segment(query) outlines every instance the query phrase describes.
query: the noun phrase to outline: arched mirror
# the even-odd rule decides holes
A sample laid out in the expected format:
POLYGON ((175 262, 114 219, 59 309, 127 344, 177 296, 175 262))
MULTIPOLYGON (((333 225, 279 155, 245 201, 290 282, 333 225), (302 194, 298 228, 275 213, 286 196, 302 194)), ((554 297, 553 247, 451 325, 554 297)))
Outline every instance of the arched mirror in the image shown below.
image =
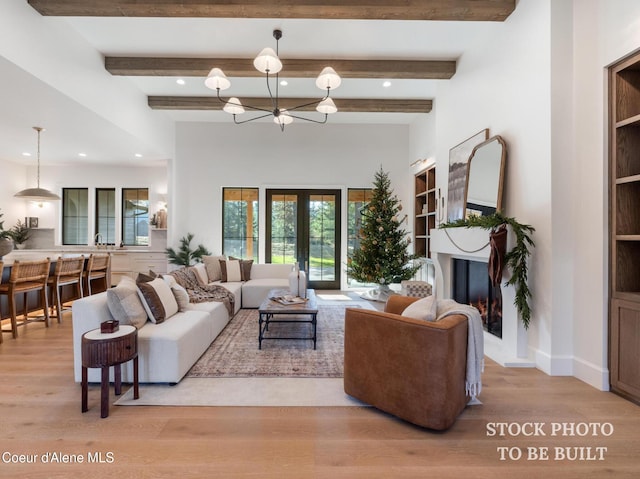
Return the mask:
POLYGON ((489 215, 501 210, 504 171, 506 159, 506 144, 500 136, 494 136, 476 146, 471 153, 469 161, 467 180, 464 217, 466 218, 472 215, 489 215))

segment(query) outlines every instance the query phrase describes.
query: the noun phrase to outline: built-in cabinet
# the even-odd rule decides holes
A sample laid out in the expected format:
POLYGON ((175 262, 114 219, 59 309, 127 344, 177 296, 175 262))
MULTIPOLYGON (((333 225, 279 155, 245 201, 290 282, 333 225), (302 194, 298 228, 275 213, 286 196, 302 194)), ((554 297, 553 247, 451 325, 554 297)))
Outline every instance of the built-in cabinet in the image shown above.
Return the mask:
POLYGON ((640 115, 640 54, 636 54, 610 67, 609 72, 610 204, 610 320, 609 328, 610 378, 612 391, 640 403, 640 115))
POLYGON ((115 251, 112 253, 111 270, 111 279, 112 285, 116 285, 123 276, 129 276, 134 279, 137 277, 138 273, 148 273, 150 270, 157 274, 167 273, 168 263, 166 254, 162 252, 155 252, 133 251, 128 250, 126 251, 115 251))
POLYGON ((431 257, 431 232, 436 226, 436 169, 435 164, 415 174, 415 193, 414 216, 414 253, 422 257, 431 257))

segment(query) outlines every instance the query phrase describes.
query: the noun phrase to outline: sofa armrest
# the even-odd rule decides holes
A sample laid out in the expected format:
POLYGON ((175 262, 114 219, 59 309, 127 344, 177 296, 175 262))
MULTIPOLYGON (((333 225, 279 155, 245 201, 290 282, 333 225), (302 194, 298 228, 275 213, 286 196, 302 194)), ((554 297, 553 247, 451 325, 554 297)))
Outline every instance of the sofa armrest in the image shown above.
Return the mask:
POLYGON ((385 312, 392 313, 400 315, 410 304, 422 298, 399 295, 391 295, 388 299, 385 305, 385 312))
POLYGON ((391 313, 358 309, 347 309, 345 316, 344 385, 346 393, 378 408, 420 426, 441 430, 449 428, 467 404, 465 389, 467 334, 467 317, 459 315, 451 315, 437 322, 427 322, 404 317, 391 313))
POLYGON ((101 323, 105 321, 114 319, 108 308, 107 301, 107 291, 84 297, 73 302, 72 307, 72 322, 74 354, 74 375, 76 383, 81 381, 81 345, 82 335, 88 331, 99 328, 101 323))

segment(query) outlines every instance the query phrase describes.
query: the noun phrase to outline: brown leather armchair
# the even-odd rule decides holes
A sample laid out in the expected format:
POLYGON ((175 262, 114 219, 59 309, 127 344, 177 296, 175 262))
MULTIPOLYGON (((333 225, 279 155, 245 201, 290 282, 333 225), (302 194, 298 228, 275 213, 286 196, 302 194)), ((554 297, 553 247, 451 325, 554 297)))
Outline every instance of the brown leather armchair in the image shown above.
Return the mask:
POLYGON ((428 322, 401 316, 402 311, 418 297, 390 296, 384 312, 349 308, 345 312, 344 387, 347 394, 377 408, 414 424, 431 429, 444 430, 451 427, 469 399, 465 392, 465 383, 467 347, 467 317, 460 315, 452 315, 435 322, 428 322))

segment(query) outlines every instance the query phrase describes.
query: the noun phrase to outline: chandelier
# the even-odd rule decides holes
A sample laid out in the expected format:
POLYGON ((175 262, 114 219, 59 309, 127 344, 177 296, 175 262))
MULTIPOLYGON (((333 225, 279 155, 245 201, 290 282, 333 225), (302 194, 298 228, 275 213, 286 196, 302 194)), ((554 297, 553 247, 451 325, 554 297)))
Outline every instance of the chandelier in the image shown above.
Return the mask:
POLYGON ((341 83, 341 78, 332 67, 325 67, 316 79, 316 87, 326 91, 326 95, 320 99, 285 109, 280 107, 278 75, 282 68, 282 63, 278 57, 278 44, 282 34, 281 30, 277 29, 273 31, 273 35, 276 40, 276 51, 270 48, 264 48, 255 59, 253 63, 255 68, 266 75, 267 88, 271 102, 271 108, 266 108, 248 105, 243 105, 237 97, 232 97, 227 100, 220 97, 220 91, 228 89, 232 84, 220 68, 213 68, 205 81, 205 86, 217 92, 217 97, 224 105, 223 110, 233 115, 234 123, 241 124, 272 116, 275 123, 284 131, 284 127, 297 119, 322 124, 327 123, 328 115, 337 112, 337 108, 330 96, 331 90, 337 88, 341 83), (300 116, 292 112, 316 104, 316 111, 324 115, 324 120, 319 120, 300 116), (243 120, 238 120, 237 116, 245 113, 245 108, 253 111, 265 113, 243 120), (275 94, 274 96, 269 79, 275 75, 275 94))
POLYGON ((60 200, 61 198, 54 193, 46 189, 40 188, 40 136, 44 128, 35 126, 33 128, 37 133, 37 188, 28 188, 20 191, 13 196, 27 200, 38 202, 42 207, 42 202, 60 200))

